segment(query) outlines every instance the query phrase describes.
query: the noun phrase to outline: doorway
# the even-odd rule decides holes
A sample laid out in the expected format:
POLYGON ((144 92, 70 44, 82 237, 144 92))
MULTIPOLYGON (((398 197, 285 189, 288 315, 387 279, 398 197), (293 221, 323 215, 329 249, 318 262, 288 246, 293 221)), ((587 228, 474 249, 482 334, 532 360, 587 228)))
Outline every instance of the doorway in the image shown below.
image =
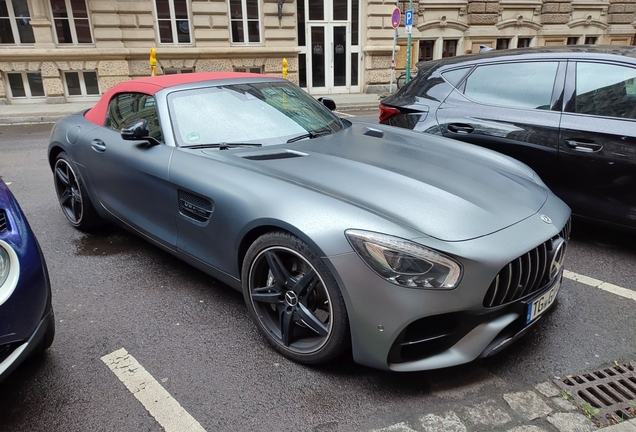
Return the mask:
POLYGON ((310 50, 308 70, 310 74, 308 86, 312 92, 337 93, 348 92, 347 77, 349 70, 348 59, 350 51, 350 45, 347 39, 347 24, 329 24, 313 24, 309 25, 310 50))
POLYGON ((301 48, 299 59, 301 74, 300 80, 301 86, 306 87, 310 94, 355 93, 360 92, 359 81, 360 62, 359 31, 359 0, 299 0, 298 6, 299 34, 299 44, 301 48), (305 17, 310 18, 305 22, 305 17))

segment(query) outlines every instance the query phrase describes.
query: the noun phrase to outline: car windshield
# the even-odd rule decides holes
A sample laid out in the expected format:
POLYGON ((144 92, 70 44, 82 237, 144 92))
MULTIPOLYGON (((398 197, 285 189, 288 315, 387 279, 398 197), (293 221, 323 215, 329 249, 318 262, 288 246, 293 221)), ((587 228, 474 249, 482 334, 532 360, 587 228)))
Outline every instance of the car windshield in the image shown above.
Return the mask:
POLYGON ((301 89, 288 82, 276 81, 217 86, 172 92, 168 97, 168 105, 176 139, 178 146, 202 146, 223 143, 258 143, 265 146, 291 142, 302 139, 310 139, 340 130, 344 126, 339 118, 301 89))

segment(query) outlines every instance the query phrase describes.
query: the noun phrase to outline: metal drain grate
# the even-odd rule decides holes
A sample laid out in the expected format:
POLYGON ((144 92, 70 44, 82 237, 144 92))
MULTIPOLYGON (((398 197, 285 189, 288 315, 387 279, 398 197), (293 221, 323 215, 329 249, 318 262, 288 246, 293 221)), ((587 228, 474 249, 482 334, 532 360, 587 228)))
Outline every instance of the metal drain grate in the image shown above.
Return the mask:
POLYGON ((629 364, 621 365, 617 363, 612 367, 589 373, 568 377, 553 381, 557 386, 566 391, 573 401, 581 407, 588 407, 588 413, 593 414, 593 419, 605 425, 610 425, 622 422, 636 417, 636 362, 633 361, 629 364))

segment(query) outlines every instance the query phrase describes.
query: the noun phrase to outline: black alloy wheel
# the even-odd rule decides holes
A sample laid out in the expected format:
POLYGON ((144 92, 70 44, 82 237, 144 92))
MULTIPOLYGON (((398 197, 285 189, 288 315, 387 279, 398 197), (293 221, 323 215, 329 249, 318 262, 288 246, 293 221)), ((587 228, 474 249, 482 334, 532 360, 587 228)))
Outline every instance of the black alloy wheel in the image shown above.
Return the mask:
POLYGON ((314 364, 327 362, 342 353, 349 343, 348 321, 344 301, 335 281, 322 261, 306 244, 296 237, 287 233, 278 232, 267 234, 259 238, 248 250, 243 267, 243 284, 245 300, 251 315, 262 333, 273 347, 286 356, 301 363, 314 364))
POLYGON ((99 219, 92 205, 80 178, 76 174, 72 166, 70 159, 66 153, 60 153, 57 158, 54 168, 54 181, 58 200, 65 216, 73 226, 79 229, 89 229, 99 224, 99 219))

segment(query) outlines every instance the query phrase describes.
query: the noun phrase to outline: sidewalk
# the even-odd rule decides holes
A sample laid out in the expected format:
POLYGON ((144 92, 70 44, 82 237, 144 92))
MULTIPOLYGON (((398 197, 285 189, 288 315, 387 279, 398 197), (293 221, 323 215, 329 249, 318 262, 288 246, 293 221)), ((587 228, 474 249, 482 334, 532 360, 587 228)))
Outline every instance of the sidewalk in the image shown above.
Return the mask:
MULTIPOLYGON (((92 107, 95 102, 72 102, 74 103, 56 104, 35 104, 13 105, 0 105, 0 124, 31 123, 52 123, 60 118, 92 107)), ((315 98, 326 97, 333 99, 336 103, 337 111, 346 111, 370 109, 376 109, 380 101, 380 95, 376 94, 369 94, 359 93, 357 94, 346 94, 314 95, 315 98)))
MULTIPOLYGON (((367 432, 527 432, 636 432, 636 419, 626 420, 617 424, 604 426, 594 418, 593 407, 577 404, 572 394, 563 391, 549 380, 536 385, 530 390, 505 393, 496 396, 481 389, 483 396, 473 399, 464 395, 464 401, 457 401, 456 397, 451 400, 448 409, 433 413, 424 410, 418 415, 412 415, 400 422, 380 428, 373 429, 367 432)), ((451 393, 461 393, 463 389, 452 389, 451 393)))

